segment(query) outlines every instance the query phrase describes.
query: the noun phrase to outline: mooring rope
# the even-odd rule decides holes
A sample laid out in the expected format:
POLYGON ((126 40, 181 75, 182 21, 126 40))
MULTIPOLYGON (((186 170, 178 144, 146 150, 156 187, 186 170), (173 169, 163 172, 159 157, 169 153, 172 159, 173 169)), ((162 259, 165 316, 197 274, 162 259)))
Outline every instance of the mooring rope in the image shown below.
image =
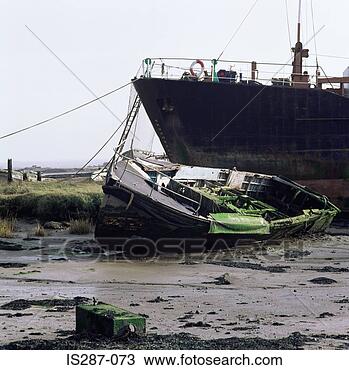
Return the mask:
MULTIPOLYGON (((135 81, 131 81, 121 86, 93 99, 73 108, 65 111, 52 117, 28 126, 10 133, 0 136, 0 140, 4 139, 11 136, 18 134, 31 129, 48 123, 54 120, 73 112, 89 105, 100 100, 128 86, 134 82, 135 81)), ((124 123, 123 121, 118 127, 116 131, 120 129, 124 123)))
POLYGON ((222 56, 232 41, 238 33, 241 28, 253 10, 257 4, 258 0, 254 0, 256 1, 253 3, 245 17, 239 25, 224 48, 223 49, 220 54, 216 60, 219 61, 222 56))

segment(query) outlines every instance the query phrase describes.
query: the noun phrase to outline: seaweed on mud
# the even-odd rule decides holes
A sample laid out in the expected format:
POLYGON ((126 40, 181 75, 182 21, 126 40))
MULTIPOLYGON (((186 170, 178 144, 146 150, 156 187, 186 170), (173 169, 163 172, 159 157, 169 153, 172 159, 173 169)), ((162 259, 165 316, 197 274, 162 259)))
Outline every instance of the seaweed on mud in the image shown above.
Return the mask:
POLYGON ((50 307, 73 307, 77 305, 89 302, 89 298, 77 296, 72 299, 54 299, 32 300, 20 299, 16 300, 3 304, 0 308, 4 310, 24 310, 29 308, 33 306, 50 307))
POLYGON ((5 241, 4 240, 0 240, 0 250, 9 251, 20 251, 25 249, 23 245, 17 243, 5 241))
POLYGON ((15 318, 27 316, 31 316, 34 314, 30 313, 17 313, 13 314, 9 313, 2 313, 1 315, 0 313, 0 317, 12 318, 17 317, 15 318))
POLYGON ((197 321, 199 322, 188 322, 181 327, 186 328, 190 328, 194 327, 201 328, 207 328, 211 327, 211 325, 202 321, 197 321))
POLYGON ((288 259, 293 258, 301 258, 307 256, 308 256, 312 253, 310 251, 306 250, 305 251, 301 250, 288 250, 286 251, 285 252, 284 257, 288 259))
POLYGON ((159 296, 154 299, 146 301, 150 303, 156 303, 167 302, 170 301, 159 296))
POLYGON ((325 266, 321 268, 314 268, 304 269, 308 271, 325 272, 341 273, 345 273, 349 272, 349 268, 339 268, 331 266, 325 266))
POLYGON ((251 330, 256 329, 256 327, 250 326, 244 326, 246 327, 241 326, 239 327, 234 327, 229 329, 229 330, 236 331, 247 331, 251 330))
POLYGON ((28 266, 28 264, 24 263, 15 263, 8 262, 4 263, 0 263, 0 268, 23 268, 28 266))
POLYGON ((317 278, 316 278, 309 280, 311 283, 321 285, 328 285, 332 284, 337 283, 337 281, 333 279, 325 277, 319 277, 317 278))
POLYGON ((215 278, 216 282, 214 283, 217 285, 228 285, 232 284, 233 278, 227 273, 226 273, 221 276, 217 278, 215 278))
POLYGON ((206 263, 221 266, 248 269, 266 271, 273 273, 283 273, 287 272, 286 269, 290 269, 290 266, 264 266, 260 264, 245 262, 223 261, 211 261, 206 263))
POLYGON ((99 336, 74 335, 67 338, 59 338, 52 340, 48 340, 36 339, 13 342, 0 347, 0 349, 12 349, 63 350, 112 349, 133 350, 138 349, 151 350, 155 349, 190 350, 202 350, 206 349, 211 350, 291 350, 302 349, 307 342, 311 342, 312 338, 303 335, 296 331, 287 337, 276 339, 266 339, 258 337, 246 338, 233 337, 227 338, 207 340, 202 340, 195 336, 186 333, 182 333, 169 335, 160 335, 150 334, 146 336, 131 336, 122 340, 114 338, 110 339, 99 336))
POLYGON ((338 300, 334 301, 334 303, 345 304, 349 303, 349 298, 345 298, 338 300))
POLYGON ((322 313, 317 317, 319 318, 323 318, 336 316, 332 313, 328 312, 324 312, 322 313))

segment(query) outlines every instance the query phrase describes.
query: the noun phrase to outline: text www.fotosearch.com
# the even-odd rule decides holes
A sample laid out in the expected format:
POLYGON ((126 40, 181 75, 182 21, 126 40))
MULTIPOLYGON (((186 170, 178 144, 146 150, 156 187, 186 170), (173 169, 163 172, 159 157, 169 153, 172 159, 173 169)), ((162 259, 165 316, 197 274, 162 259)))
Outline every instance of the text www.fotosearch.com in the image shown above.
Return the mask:
POLYGON ((283 366, 283 360, 281 356, 275 357, 271 356, 259 357, 260 356, 251 357, 244 354, 240 356, 207 356, 187 355, 183 354, 180 356, 144 356, 144 364, 147 366, 220 366, 224 365, 229 366, 283 366))

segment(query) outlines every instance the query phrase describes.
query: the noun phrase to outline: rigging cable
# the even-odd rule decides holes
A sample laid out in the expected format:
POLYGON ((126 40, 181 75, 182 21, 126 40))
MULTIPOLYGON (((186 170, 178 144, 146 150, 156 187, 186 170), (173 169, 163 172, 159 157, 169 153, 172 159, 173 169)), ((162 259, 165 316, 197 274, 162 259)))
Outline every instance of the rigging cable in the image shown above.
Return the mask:
MULTIPOLYGON (((319 67, 322 71, 328 81, 329 81, 329 78, 326 73, 322 67, 323 66, 319 66, 319 67)), ((334 89, 334 86, 332 82, 329 82, 330 86, 331 84, 332 89, 334 89)))
POLYGON ((156 130, 153 130, 152 139, 151 137, 150 144, 150 150, 148 151, 152 152, 153 150, 153 146, 156 132, 154 131, 156 130))
MULTIPOLYGON (((230 124, 248 107, 268 86, 266 83, 263 88, 254 96, 250 99, 248 103, 233 117, 229 122, 212 137, 211 142, 213 142, 230 124)), ((268 81, 267 83, 271 82, 275 77, 275 76, 279 74, 282 69, 289 63, 292 58, 290 58, 268 81)), ((315 35, 305 43, 305 46, 310 43, 315 36, 316 35, 320 32, 322 31, 325 26, 323 25, 316 33, 315 35)))
MULTIPOLYGON (((306 41, 308 38, 308 1, 306 0, 305 3, 305 30, 304 32, 306 41)), ((307 62, 308 58, 305 58, 304 61, 304 68, 307 69, 307 62)), ((304 27, 303 28, 304 30, 304 27)))
POLYGON ((338 59, 340 59, 349 60, 349 57, 340 56, 326 55, 322 54, 318 54, 318 56, 323 57, 338 59))
MULTIPOLYGON (((4 139, 11 136, 18 134, 36 127, 43 125, 68 114, 87 106, 122 89, 133 83, 135 81, 132 81, 119 87, 93 99, 73 108, 68 110, 49 118, 44 120, 28 126, 10 133, 0 136, 0 140, 4 139)), ((123 120, 122 122, 118 127, 116 131, 120 129, 124 122, 123 120)))
MULTIPOLYGON (((25 25, 27 29, 41 44, 45 48, 65 67, 76 80, 80 82, 80 84, 96 98, 97 98, 97 96, 95 92, 75 73, 56 53, 31 29, 30 30, 29 26, 25 25)), ((120 122, 122 121, 117 116, 104 102, 100 100, 99 103, 105 107, 105 109, 109 111, 113 116, 115 118, 120 122)))
MULTIPOLYGON (((315 26, 314 13, 313 4, 313 0, 311 0, 311 8, 312 22, 313 32, 315 35, 315 26)), ((316 37, 314 37, 314 43, 316 58, 316 63, 318 69, 319 67, 318 59, 318 55, 317 44, 316 37)))
POLYGON ((106 170, 109 166, 110 165, 113 158, 113 157, 103 166, 102 170, 101 168, 97 174, 91 176, 91 179, 94 180, 106 170))
POLYGON ((231 42, 237 34, 242 26, 257 4, 258 0, 255 0, 254 4, 251 7, 245 17, 240 24, 233 34, 232 36, 216 60, 220 60, 220 59, 227 48, 231 42))
POLYGON ((305 39, 308 39, 308 35, 309 29, 308 31, 309 25, 309 18, 308 20, 309 16, 308 14, 309 12, 309 8, 308 10, 309 6, 308 7, 309 3, 307 0, 306 0, 305 3, 305 32, 304 30, 305 35, 305 39))
MULTIPOLYGON (((121 123, 121 124, 112 134, 97 152, 71 177, 74 177, 79 174, 82 170, 86 168, 95 157, 102 151, 115 135, 122 125, 127 123, 131 115, 131 111, 129 111, 126 117, 121 123)), ((121 143, 120 141, 118 145, 114 150, 114 155, 98 174, 98 175, 93 178, 93 179, 97 177, 104 169, 110 165, 112 165, 115 159, 115 157, 120 147, 121 149, 127 140, 127 136, 121 143)), ((139 115, 137 113, 136 120, 136 124, 131 143, 131 150, 133 150, 133 143, 136 136, 136 134, 138 119, 139 115)), ((136 93, 135 100, 136 100, 138 96, 136 93)), ((122 140, 122 137, 119 139, 122 140)))
POLYGON ((288 4, 288 0, 285 0, 286 12, 287 25, 288 31, 289 44, 290 48, 291 56, 292 54, 292 48, 291 33, 290 28, 289 15, 288 4))
MULTIPOLYGON (((76 176, 77 175, 87 167, 91 162, 105 147, 112 139, 115 135, 119 129, 122 125, 120 125, 112 134, 97 152, 81 167, 72 177, 76 176)), ((122 124, 126 121, 124 120, 122 124)), ((119 146, 123 144, 122 142, 119 146)))
MULTIPOLYGON (((57 182, 62 182, 67 180, 65 179, 72 179, 84 170, 91 161, 99 154, 110 141, 113 137, 115 135, 116 131, 113 132, 113 133, 103 145, 89 160, 89 161, 84 164, 78 171, 71 175, 63 178, 57 182)), ((99 176, 107 167, 111 162, 113 158, 113 156, 98 173, 93 177, 91 175, 91 179, 93 180, 99 176)), ((118 148, 118 147, 122 145, 125 141, 123 141, 123 142, 119 144, 117 148, 115 148, 115 152, 118 148)))
MULTIPOLYGON (((30 33, 50 52, 70 73, 73 77, 93 95, 93 97, 97 98, 97 94, 75 73, 54 51, 28 26, 26 24, 25 26, 30 33)), ((99 103, 115 118, 121 123, 122 122, 120 118, 101 100, 99 100, 99 103)))

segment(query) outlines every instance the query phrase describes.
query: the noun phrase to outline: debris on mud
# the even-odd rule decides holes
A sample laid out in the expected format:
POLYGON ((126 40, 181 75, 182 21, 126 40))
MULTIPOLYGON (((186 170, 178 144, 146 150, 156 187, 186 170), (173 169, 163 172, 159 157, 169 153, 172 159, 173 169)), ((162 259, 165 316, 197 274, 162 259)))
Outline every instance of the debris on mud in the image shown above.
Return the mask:
POLYGON ((319 318, 323 318, 336 316, 332 313, 328 312, 324 312, 322 313, 317 317, 319 318))
POLYGON ((51 261, 55 261, 59 262, 63 261, 62 262, 68 261, 68 258, 64 257, 59 257, 55 258, 51 258, 51 261))
POLYGON ((260 264, 245 262, 222 261, 211 261, 206 263, 216 265, 237 268, 248 269, 266 271, 273 273, 283 273, 287 272, 286 269, 290 269, 290 266, 264 266, 260 264))
POLYGON ((181 295, 169 295, 168 298, 174 298, 172 299, 177 298, 182 298, 185 296, 181 295))
POLYGON ((226 273, 221 276, 217 278, 215 278, 216 282, 214 283, 217 285, 231 285, 233 282, 233 277, 228 273, 226 273))
POLYGON ((196 265, 199 263, 194 261, 193 261, 189 259, 185 260, 186 261, 179 263, 182 265, 187 265, 189 266, 196 265))
POLYGON ((55 332, 58 336, 63 337, 72 336, 70 335, 75 335, 75 331, 73 330, 56 330, 56 332, 55 332))
POLYGON ((44 223, 43 227, 46 229, 57 230, 61 230, 66 228, 69 227, 69 223, 65 223, 53 221, 49 221, 49 222, 44 223))
POLYGON ((74 254, 77 253, 93 254, 97 254, 99 255, 103 253, 104 251, 103 247, 96 242, 95 240, 91 239, 87 239, 81 240, 77 239, 73 239, 69 241, 68 241, 65 246, 65 250, 74 254))
POLYGON ((0 313, 0 317, 12 318, 16 317, 31 316, 34 314, 30 313, 17 313, 13 314, 9 313, 2 313, 1 315, 0 313))
POLYGON ((205 349, 214 350, 294 350, 303 348, 306 343, 312 341, 312 339, 303 335, 298 332, 294 332, 290 336, 279 339, 266 339, 258 337, 250 338, 245 338, 233 337, 221 339, 202 340, 195 336, 184 333, 169 335, 161 335, 149 334, 143 337, 132 336, 123 340, 112 339, 108 339, 104 337, 94 337, 74 335, 67 338, 59 338, 52 340, 48 340, 36 339, 14 342, 4 345, 0 349, 33 349, 78 350, 85 350, 89 349, 98 350, 114 349, 133 350, 137 349, 150 350, 154 349, 191 350, 201 350, 205 349))
POLYGON ((345 298, 338 300, 334 301, 334 303, 345 304, 349 303, 349 298, 345 298))
POLYGON ((23 268, 28 266, 28 264, 24 263, 14 263, 9 262, 5 263, 0 263, 0 268, 23 268))
POLYGON ((24 310, 30 308, 31 306, 52 307, 73 307, 80 304, 87 303, 91 300, 85 297, 79 297, 79 296, 72 299, 54 299, 32 300, 20 299, 9 302, 0 306, 1 309, 6 310, 24 310))
POLYGON ((250 326, 237 326, 239 327, 234 327, 229 329, 229 330, 234 331, 247 331, 251 330, 256 329, 256 327, 250 326))
POLYGON ((189 322, 185 324, 182 326, 180 327, 185 328, 189 328, 193 327, 202 328, 207 328, 211 327, 211 325, 207 323, 202 322, 204 321, 199 321, 197 322, 189 322))
POLYGON ((228 323, 224 323, 221 325, 228 326, 233 326, 237 325, 237 322, 230 322, 228 323))
POLYGON ((157 298, 150 300, 149 300, 146 302, 153 303, 167 302, 170 301, 159 296, 157 298))
POLYGON ((192 318, 193 318, 193 314, 183 314, 185 315, 178 318, 177 319, 178 321, 183 322, 184 322, 192 318))
POLYGON ((56 306, 58 307, 51 308, 46 310, 46 312, 66 312, 74 308, 74 306, 56 306))
POLYGON ((0 240, 0 250, 9 251, 20 251, 26 249, 20 244, 11 242, 0 240))
POLYGON ((27 309, 31 307, 31 303, 29 301, 22 299, 18 299, 2 305, 0 308, 6 310, 23 310, 27 309))
POLYGON ((324 272, 343 273, 345 273, 349 272, 349 268, 340 268, 329 266, 324 266, 326 267, 319 268, 315 268, 305 269, 309 271, 324 272))
POLYGON ((15 275, 27 275, 33 273, 39 273, 42 271, 38 270, 31 270, 29 271, 21 271, 14 274, 15 275))
POLYGON ((333 279, 325 277, 320 277, 309 280, 309 281, 314 284, 324 285, 328 285, 332 284, 337 283, 337 281, 333 279))
POLYGON ((331 339, 342 340, 349 341, 349 334, 337 334, 333 335, 329 334, 316 334, 311 336, 314 338, 318 338, 331 339))
POLYGON ((307 256, 311 254, 311 252, 307 250, 298 250, 294 249, 296 250, 289 250, 285 251, 284 257, 288 259, 295 258, 301 258, 307 256))

